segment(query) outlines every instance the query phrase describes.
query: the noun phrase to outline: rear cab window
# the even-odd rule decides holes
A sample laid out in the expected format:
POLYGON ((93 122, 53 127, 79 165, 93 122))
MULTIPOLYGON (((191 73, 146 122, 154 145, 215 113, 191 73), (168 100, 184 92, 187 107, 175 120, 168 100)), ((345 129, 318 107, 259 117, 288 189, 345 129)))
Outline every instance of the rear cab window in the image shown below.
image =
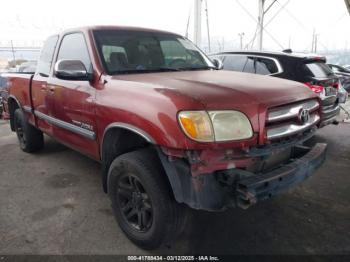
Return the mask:
POLYGON ((44 77, 48 77, 51 69, 54 54, 58 39, 58 35, 54 35, 54 36, 49 37, 46 41, 42 49, 41 53, 37 67, 37 73, 44 77))
POLYGON ((62 41, 60 46, 58 55, 57 57, 57 61, 60 60, 78 60, 82 62, 84 64, 87 71, 90 72, 92 71, 92 65, 87 47, 84 36, 82 33, 72 33, 65 35, 62 41))

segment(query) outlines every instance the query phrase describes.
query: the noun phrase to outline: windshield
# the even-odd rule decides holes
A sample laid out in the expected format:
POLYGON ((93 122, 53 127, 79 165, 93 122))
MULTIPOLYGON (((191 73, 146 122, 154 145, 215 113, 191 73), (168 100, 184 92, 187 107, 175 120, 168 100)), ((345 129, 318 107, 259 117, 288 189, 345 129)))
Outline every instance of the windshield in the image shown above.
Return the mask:
POLYGON ((193 43, 186 39, 176 35, 164 33, 136 31, 104 30, 99 30, 94 32, 95 41, 103 64, 106 70, 109 74, 153 72, 176 71, 211 69, 216 67, 212 63, 193 43))

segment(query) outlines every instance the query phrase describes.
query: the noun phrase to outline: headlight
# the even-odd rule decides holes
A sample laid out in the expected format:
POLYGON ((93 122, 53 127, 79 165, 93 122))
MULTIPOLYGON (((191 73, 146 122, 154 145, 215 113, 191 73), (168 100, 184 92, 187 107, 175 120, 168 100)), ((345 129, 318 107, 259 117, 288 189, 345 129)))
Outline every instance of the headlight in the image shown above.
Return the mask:
POLYGON ((253 133, 251 125, 247 117, 242 113, 238 111, 228 110, 223 110, 221 111, 183 111, 179 113, 179 121, 182 128, 188 137, 197 141, 204 142, 240 140, 249 138, 253 136, 253 133))
POLYGON ((242 113, 238 111, 232 111, 226 110, 228 111, 208 111, 213 125, 215 140, 216 141, 240 140, 249 138, 253 136, 253 133, 251 125, 247 117, 242 113))
POLYGON ((180 124, 183 130, 187 136, 194 140, 202 142, 210 142, 214 141, 214 133, 212 128, 212 124, 209 117, 208 113, 205 111, 181 111, 178 116, 180 124))

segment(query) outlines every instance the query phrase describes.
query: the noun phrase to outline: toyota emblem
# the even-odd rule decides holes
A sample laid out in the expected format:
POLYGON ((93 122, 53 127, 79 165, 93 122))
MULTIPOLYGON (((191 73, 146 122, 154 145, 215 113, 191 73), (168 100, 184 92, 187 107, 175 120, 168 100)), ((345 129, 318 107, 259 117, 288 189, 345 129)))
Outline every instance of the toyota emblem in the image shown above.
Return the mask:
POLYGON ((309 110, 305 109, 302 108, 299 112, 298 117, 299 122, 302 124, 304 124, 308 122, 310 117, 310 113, 309 110))

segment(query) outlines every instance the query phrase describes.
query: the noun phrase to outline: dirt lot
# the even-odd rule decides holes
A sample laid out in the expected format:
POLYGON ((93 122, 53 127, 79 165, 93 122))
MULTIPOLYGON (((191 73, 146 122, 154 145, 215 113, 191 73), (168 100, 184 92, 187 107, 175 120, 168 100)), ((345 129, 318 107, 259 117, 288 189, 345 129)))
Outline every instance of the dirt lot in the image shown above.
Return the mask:
POLYGON ((327 161, 315 175, 302 185, 280 197, 260 204, 246 211, 236 209, 221 213, 193 212, 194 223, 188 225, 184 236, 173 246, 152 252, 145 252, 136 247, 126 238, 118 227, 112 215, 109 200, 101 188, 98 164, 46 137, 46 149, 37 154, 26 154, 20 151, 15 135, 9 132, 8 124, 2 120, 0 124, 0 254, 153 254, 157 253, 168 254, 324 254, 350 254, 350 124, 346 123, 321 129, 317 137, 317 141, 325 141, 329 144, 327 161))

